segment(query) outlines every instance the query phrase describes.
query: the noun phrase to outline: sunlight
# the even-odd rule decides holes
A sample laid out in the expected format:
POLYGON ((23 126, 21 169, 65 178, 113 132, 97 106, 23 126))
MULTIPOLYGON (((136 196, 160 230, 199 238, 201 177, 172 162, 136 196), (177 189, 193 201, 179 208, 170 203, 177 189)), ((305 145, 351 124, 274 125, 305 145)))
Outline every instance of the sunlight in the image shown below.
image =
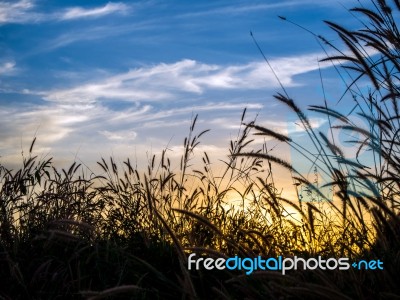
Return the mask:
POLYGON ((347 11, 332 1, 283 1, 267 4, 258 0, 238 1, 119 1, 100 4, 83 1, 15 0, 0 0, 1 53, 0 62, 0 299, 7 299, 319 299, 381 299, 400 294, 396 279, 400 269, 400 147, 399 24, 400 0, 378 0, 354 1, 357 7, 347 11))

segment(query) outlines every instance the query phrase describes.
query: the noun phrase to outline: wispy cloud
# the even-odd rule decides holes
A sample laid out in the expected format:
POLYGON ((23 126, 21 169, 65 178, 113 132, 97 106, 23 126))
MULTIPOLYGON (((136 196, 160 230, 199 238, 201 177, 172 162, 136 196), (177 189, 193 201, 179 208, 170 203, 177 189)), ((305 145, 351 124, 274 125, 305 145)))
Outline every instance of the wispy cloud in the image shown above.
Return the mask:
MULTIPOLYGON (((170 137, 168 133, 185 134, 184 129, 188 127, 188 117, 193 113, 198 113, 206 118, 208 124, 226 131, 237 130, 238 118, 237 114, 245 107, 254 111, 261 111, 265 106, 258 97, 245 104, 243 99, 232 101, 231 96, 244 91, 267 91, 275 89, 278 85, 275 78, 264 62, 253 62, 235 65, 211 64, 186 59, 171 63, 162 63, 146 66, 115 74, 101 73, 95 76, 102 76, 85 83, 76 84, 69 88, 40 91, 24 90, 24 96, 31 94, 42 97, 45 105, 35 105, 5 110, 0 113, 0 127, 4 129, 0 135, 0 139, 11 149, 19 148, 22 143, 28 146, 38 128, 42 148, 58 152, 68 149, 78 149, 81 143, 94 149, 101 149, 114 146, 122 151, 122 145, 138 144, 145 145, 144 141, 150 142, 155 146, 165 145, 170 137), (215 95, 227 94, 223 97, 215 95), (30 128, 30 133, 25 128, 30 128)), ((298 86, 295 76, 318 68, 318 53, 297 57, 275 58, 270 61, 282 83, 288 86, 298 86)), ((0 73, 12 70, 15 66, 10 62, 2 64, 0 73)), ((284 124, 270 123, 265 125, 284 132, 284 124)), ((0 148, 6 154, 8 149, 0 148)))
MULTIPOLYGON (((107 119, 113 124, 119 124, 127 122, 132 122, 132 120, 142 123, 142 127, 150 128, 160 124, 160 120, 165 119, 176 120, 178 117, 187 116, 193 113, 213 112, 222 111, 226 113, 229 111, 235 111, 242 110, 245 106, 249 109, 258 110, 262 109, 263 105, 259 103, 249 103, 245 104, 243 103, 215 102, 208 102, 208 103, 193 105, 158 111, 153 109, 151 106, 144 106, 143 109, 132 109, 117 113, 107 119)), ((174 121, 174 124, 170 124, 166 126, 175 126, 180 124, 174 121)))
POLYGON ((16 69, 15 67, 16 65, 14 61, 7 61, 9 62, 0 63, 0 75, 10 75, 14 73, 15 73, 16 69))
MULTIPOLYGON (((67 89, 47 91, 41 93, 46 101, 61 102, 66 101, 90 103, 101 99, 137 102, 147 102, 162 101, 170 99, 176 99, 179 93, 200 95, 209 90, 273 89, 279 86, 275 77, 264 62, 252 62, 247 64, 230 66, 203 63, 192 60, 186 59, 170 64, 161 63, 157 65, 134 69, 127 72, 111 76, 67 89)), ((295 80, 296 75, 318 69, 318 54, 301 56, 272 59, 271 64, 280 80, 287 87, 299 85, 295 80)), ((330 64, 319 65, 323 67, 330 64)))
POLYGON ((117 13, 122 14, 127 12, 130 8, 129 6, 121 2, 110 2, 103 6, 87 8, 81 7, 73 7, 67 8, 61 11, 54 11, 46 13, 41 12, 35 9, 37 7, 34 1, 28 0, 21 0, 17 2, 0 2, 0 24, 13 23, 23 24, 26 23, 36 23, 52 21, 66 21, 87 18, 96 18, 117 13))
POLYGON ((16 2, 0 2, 0 24, 9 23, 24 23, 28 21, 34 21, 38 18, 38 14, 32 11, 34 5, 32 1, 28 0, 21 0, 16 2))
MULTIPOLYGON (((290 0, 288 1, 281 1, 273 3, 262 3, 238 5, 237 4, 227 5, 227 6, 208 9, 202 10, 195 12, 186 13, 179 16, 185 18, 202 17, 208 15, 238 15, 247 13, 264 11, 271 10, 284 9, 299 6, 311 5, 316 6, 321 6, 323 7, 328 6, 333 7, 331 6, 341 7, 338 3, 330 1, 303 0, 290 0)), ((349 2, 353 0, 344 0, 349 2)))
MULTIPOLYGON (((141 160, 148 149, 149 143, 157 149, 165 147, 173 136, 181 136, 186 133, 185 129, 189 127, 189 120, 191 112, 210 112, 215 113, 219 111, 224 114, 228 111, 237 111, 243 109, 243 104, 221 103, 208 103, 191 107, 174 108, 165 110, 147 105, 123 111, 105 107, 101 104, 68 103, 51 102, 43 106, 32 105, 34 106, 25 105, 21 107, 3 107, 0 112, 0 138, 3 142, 0 148, 3 157, 7 160, 17 162, 19 157, 15 155, 15 149, 27 149, 36 135, 38 140, 36 150, 45 155, 49 154, 58 156, 62 153, 65 160, 65 155, 72 157, 74 152, 78 151, 81 146, 85 149, 85 157, 81 157, 85 162, 90 163, 92 159, 98 159, 101 154, 113 153, 119 157, 127 156, 127 147, 134 145, 140 150, 138 156, 141 160), (147 134, 154 131, 158 134, 147 134), (174 127, 173 132, 169 128, 174 127)), ((248 105, 249 109, 255 108, 259 109, 263 106, 255 103, 248 105)), ((174 141, 171 146, 180 145, 181 141, 179 137, 178 143, 174 141)), ((200 125, 205 117, 204 113, 199 121, 200 125)))
POLYGON ((299 1, 292 1, 286 2, 282 2, 263 4, 259 4, 237 5, 233 5, 222 7, 205 10, 194 12, 186 13, 179 16, 180 17, 190 18, 195 17, 201 17, 207 15, 224 15, 228 14, 235 15, 249 12, 266 10, 279 8, 297 5, 299 1))
POLYGON ((122 3, 114 3, 109 2, 105 6, 93 8, 85 9, 87 8, 78 7, 68 8, 64 13, 60 14, 60 20, 69 20, 81 18, 93 18, 111 14, 118 13, 125 13, 130 8, 126 4, 122 3))
POLYGON ((48 52, 76 43, 83 41, 89 41, 104 40, 117 37, 122 35, 126 35, 131 34, 135 32, 144 31, 154 29, 156 23, 151 21, 144 21, 142 22, 137 22, 121 25, 114 25, 106 26, 102 25, 83 28, 79 31, 75 30, 67 31, 52 39, 40 45, 28 53, 31 55, 46 52, 48 52))
POLYGON ((123 130, 113 131, 103 130, 98 132, 101 134, 111 141, 130 142, 136 139, 137 135, 137 134, 135 131, 131 130, 123 130))
POLYGON ((60 107, 54 107, 30 109, 25 110, 24 108, 7 108, 3 107, 0 114, 1 118, 0 124, 1 130, 0 137, 3 142, 0 150, 7 152, 10 149, 17 149, 22 145, 28 145, 35 135, 36 130, 40 131, 40 138, 42 144, 50 145, 59 141, 67 137, 73 130, 72 126, 88 118, 85 116, 77 117, 74 112, 65 110, 60 107))

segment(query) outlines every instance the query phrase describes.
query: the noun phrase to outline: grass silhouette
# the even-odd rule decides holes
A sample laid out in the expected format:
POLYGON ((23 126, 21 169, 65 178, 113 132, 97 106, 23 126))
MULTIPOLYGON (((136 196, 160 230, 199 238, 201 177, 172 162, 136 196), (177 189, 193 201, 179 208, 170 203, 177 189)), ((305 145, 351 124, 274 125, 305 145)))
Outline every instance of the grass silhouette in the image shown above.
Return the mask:
POLYGON ((342 78, 355 78, 346 82, 346 94, 351 96, 359 110, 358 116, 370 126, 367 130, 359 127, 347 116, 325 104, 310 106, 310 111, 321 114, 331 125, 329 135, 338 129, 358 135, 350 141, 357 149, 356 159, 348 158, 335 139, 313 127, 306 113, 299 108, 284 88, 275 98, 288 107, 296 114, 315 150, 305 149, 295 140, 257 124, 257 120, 246 122, 246 109, 240 121, 241 126, 236 138, 231 141, 221 175, 216 175, 212 160, 206 152, 200 155, 202 165, 193 163, 196 148, 207 130, 197 133, 195 116, 190 126, 188 137, 184 140, 179 172, 175 170, 166 150, 158 157, 152 155, 146 171, 138 170, 129 159, 119 166, 112 158, 98 162, 104 174, 86 176, 81 165, 74 163, 67 169, 58 170, 52 163, 52 159, 40 160, 33 153, 35 139, 19 170, 10 170, 0 165, 0 298, 5 299, 262 299, 395 299, 400 293, 397 273, 400 268, 399 175, 400 164, 399 147, 400 118, 399 111, 400 36, 396 16, 400 8, 398 0, 390 6, 385 0, 374 0, 372 9, 361 7, 350 10, 359 17, 362 27, 354 32, 332 22, 325 22, 340 38, 347 50, 343 51, 322 37, 318 37, 322 47, 335 49, 338 53, 323 59, 333 63, 342 78), (256 270, 250 277, 239 271, 187 270, 188 253, 217 258, 234 256, 249 257, 299 256, 304 257, 348 257, 352 259, 380 259, 385 262, 384 270, 312 271, 296 270, 284 276, 277 272, 256 270), (271 137, 289 145, 317 170, 325 172, 330 180, 323 184, 334 192, 333 201, 320 191, 320 183, 308 179, 292 164, 268 152, 266 147, 255 148, 252 134, 271 137), (316 195, 313 202, 284 198, 275 184, 272 168, 274 163, 291 171, 298 188, 304 187, 316 195), (375 160, 373 167, 366 167, 359 154, 367 150, 375 160), (228 193, 235 193, 243 201, 239 210, 229 204, 228 193), (287 216, 290 209, 300 216, 298 222, 287 216), (368 79, 370 86, 367 92, 358 83, 368 79))

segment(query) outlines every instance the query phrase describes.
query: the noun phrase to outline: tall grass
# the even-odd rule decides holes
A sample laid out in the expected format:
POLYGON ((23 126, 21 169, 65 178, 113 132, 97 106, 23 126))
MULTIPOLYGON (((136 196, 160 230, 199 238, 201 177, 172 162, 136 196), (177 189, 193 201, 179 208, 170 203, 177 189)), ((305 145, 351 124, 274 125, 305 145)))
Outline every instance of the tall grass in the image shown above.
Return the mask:
MULTIPOLYGON (((320 36, 321 46, 335 48, 339 53, 325 59, 336 65, 339 75, 354 76, 347 84, 346 93, 351 96, 359 110, 359 116, 369 124, 368 130, 359 128, 348 116, 323 104, 309 107, 311 111, 322 114, 330 124, 340 122, 339 126, 331 126, 329 131, 340 130, 357 133, 359 138, 351 141, 357 149, 368 151, 375 160, 373 167, 366 167, 361 156, 351 159, 329 135, 311 126, 307 113, 301 110, 285 89, 274 97, 295 112, 306 132, 313 150, 303 148, 296 140, 259 125, 256 120, 249 121, 245 109, 240 120, 241 126, 236 137, 229 143, 226 159, 221 162, 214 161, 207 153, 199 153, 198 144, 208 130, 197 131, 197 116, 193 118, 182 147, 183 151, 180 161, 171 161, 166 150, 151 157, 146 170, 140 170, 129 159, 118 165, 113 158, 99 160, 100 174, 89 174, 81 165, 74 163, 67 169, 56 169, 51 159, 39 160, 34 154, 34 140, 27 157, 23 157, 21 169, 14 171, 0 165, 0 297, 6 299, 178 299, 259 299, 363 299, 393 297, 400 292, 396 282, 399 259, 399 137, 398 86, 400 38, 393 11, 385 1, 372 1, 373 9, 357 8, 350 11, 361 16, 362 29, 351 31, 331 22, 326 22, 339 36, 349 51, 342 51, 320 36), (275 256, 378 258, 386 262, 384 271, 294 271, 284 276, 277 272, 259 271, 247 276, 240 272, 196 270, 187 270, 187 254, 193 252, 210 257, 226 257, 237 255, 244 257, 275 256), (324 172, 330 181, 324 183, 310 179, 296 169, 296 164, 271 154, 265 145, 258 149, 253 141, 253 135, 271 137, 289 145, 303 156, 317 172, 324 172), (290 170, 298 189, 304 188, 314 195, 311 202, 283 198, 273 176, 276 165, 290 170), (333 201, 320 191, 323 184, 335 192, 333 201), (366 77, 371 87, 367 92, 358 84, 366 77), (233 196, 241 204, 234 206, 231 202, 233 196), (202 163, 193 163, 196 155, 202 163)), ((394 1, 394 9, 400 10, 399 2, 394 1)))
MULTIPOLYGON (((369 8, 361 6, 350 10, 354 17, 360 20, 360 29, 353 31, 333 22, 324 21, 337 34, 345 48, 334 45, 322 36, 317 36, 324 50, 333 49, 338 53, 321 60, 332 62, 342 79, 350 78, 349 82, 345 80, 346 90, 339 102, 346 96, 354 101, 354 112, 367 124, 367 128, 361 128, 351 120, 351 116, 329 107, 325 101, 319 106, 315 105, 309 106, 309 111, 318 113, 328 120, 330 129, 328 133, 313 128, 307 114, 299 108, 282 85, 282 92, 274 97, 288 107, 297 115, 299 122, 307 134, 312 149, 305 149, 294 140, 253 124, 249 125, 262 135, 267 135, 287 144, 310 162, 310 168, 326 173, 328 180, 323 187, 330 187, 334 194, 333 201, 321 192, 318 185, 296 169, 296 164, 288 164, 279 157, 250 152, 244 152, 239 155, 263 158, 273 161, 295 173, 294 178, 308 190, 318 194, 318 199, 326 201, 341 223, 336 233, 344 237, 339 243, 339 250, 337 254, 355 257, 362 255, 380 257, 388 262, 385 271, 374 279, 375 288, 389 292, 380 294, 385 297, 391 295, 390 291, 398 291, 393 282, 398 277, 400 241, 399 196, 399 146, 400 118, 398 104, 399 96, 400 36, 397 24, 400 7, 399 2, 394 0, 391 6, 386 0, 371 1, 369 8), (340 141, 334 139, 333 133, 338 130, 347 131, 352 138, 347 141, 357 150, 355 159, 349 158, 339 145, 340 141), (365 152, 369 153, 370 161, 366 162, 360 153, 365 152), (367 82, 368 88, 363 87, 367 82)), ((313 227, 313 216, 310 212, 321 215, 321 211, 309 207, 309 225, 313 227)), ((357 297, 367 297, 360 290, 354 287, 357 297)))

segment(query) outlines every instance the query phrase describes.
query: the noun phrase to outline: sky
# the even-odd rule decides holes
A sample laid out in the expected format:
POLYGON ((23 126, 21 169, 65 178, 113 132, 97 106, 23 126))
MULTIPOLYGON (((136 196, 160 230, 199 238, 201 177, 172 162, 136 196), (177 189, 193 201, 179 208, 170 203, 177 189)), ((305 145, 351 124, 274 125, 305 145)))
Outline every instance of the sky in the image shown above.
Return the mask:
MULTIPOLYGON (((326 54, 311 33, 277 17, 282 16, 335 43, 340 41, 322 20, 330 20, 353 29, 358 23, 346 10, 357 5, 355 1, 346 0, 334 1, 298 0, 270 1, 157 1, 83 1, 17 0, 12 1, 0 1, 0 163, 10 167, 21 163, 21 152, 27 153, 33 138, 37 138, 34 150, 39 157, 54 157, 54 162, 61 167, 68 166, 75 160, 93 168, 101 157, 113 156, 119 163, 128 157, 146 165, 146 158, 168 147, 171 158, 180 156, 184 137, 188 134, 191 119, 198 113, 197 131, 212 130, 202 137, 199 151, 207 151, 215 161, 228 155, 229 140, 237 135, 243 109, 247 108, 247 121, 257 118, 259 124, 289 135, 294 121, 289 109, 272 98, 281 88, 274 74, 263 59, 250 34, 252 32, 280 81, 300 107, 323 103, 324 96, 321 81, 322 75, 326 99, 334 108, 345 87, 330 63, 318 63, 326 54)), ((322 126, 327 120, 316 116, 311 118, 315 127, 322 126)), ((291 160, 290 150, 282 151, 283 159, 291 160)), ((276 149, 277 141, 269 141, 270 149, 276 149)), ((349 110, 349 105, 342 102, 342 109, 349 110)))

